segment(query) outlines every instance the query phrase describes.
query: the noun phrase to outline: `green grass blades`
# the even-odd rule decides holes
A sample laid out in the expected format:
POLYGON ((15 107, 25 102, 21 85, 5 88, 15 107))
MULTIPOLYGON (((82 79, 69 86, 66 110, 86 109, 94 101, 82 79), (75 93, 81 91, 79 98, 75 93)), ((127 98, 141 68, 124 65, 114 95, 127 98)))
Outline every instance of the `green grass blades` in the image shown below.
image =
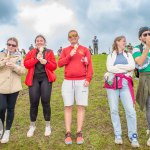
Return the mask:
MULTIPOLYGON (((119 146, 114 144, 114 135, 110 115, 107 98, 106 91, 103 87, 103 76, 106 71, 106 61, 107 55, 94 55, 92 57, 94 70, 94 74, 93 79, 90 86, 89 99, 89 105, 86 109, 86 116, 83 129, 83 134, 85 143, 81 145, 76 145, 76 129, 77 125, 76 118, 76 106, 74 106, 73 111, 72 131, 73 137, 73 144, 68 146, 64 142, 65 129, 64 120, 64 109, 63 102, 61 94, 61 87, 63 80, 63 68, 57 68, 56 72, 57 76, 57 81, 53 85, 52 95, 51 99, 52 119, 51 118, 52 133, 50 137, 44 137, 45 126, 45 122, 43 116, 42 108, 40 102, 38 116, 36 124, 36 130, 34 136, 31 138, 27 138, 26 135, 29 128, 30 119, 29 118, 29 103, 28 88, 23 83, 23 91, 21 91, 19 97, 17 101, 15 113, 15 117, 12 129, 9 143, 5 144, 0 144, 0 150, 121 150, 128 150, 132 149, 129 140, 128 140, 126 120, 124 110, 120 103, 119 111, 121 120, 123 136, 123 145, 119 146)), ((145 112, 140 112, 138 105, 136 105, 137 117, 138 130, 139 142, 142 150, 147 150, 146 142, 148 138, 146 135, 146 123, 145 112)), ((138 81, 136 79, 134 82, 135 92, 136 92, 137 85, 138 81)), ((24 82, 25 77, 22 77, 22 82, 24 82)))

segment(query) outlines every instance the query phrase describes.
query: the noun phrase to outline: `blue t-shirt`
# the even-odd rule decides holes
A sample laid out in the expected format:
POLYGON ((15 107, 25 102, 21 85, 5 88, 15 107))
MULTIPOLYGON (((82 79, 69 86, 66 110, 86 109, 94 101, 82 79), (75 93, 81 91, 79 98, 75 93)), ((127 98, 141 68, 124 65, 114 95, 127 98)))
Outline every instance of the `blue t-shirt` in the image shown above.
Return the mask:
POLYGON ((118 55, 117 53, 116 59, 114 63, 114 65, 121 64, 128 64, 128 62, 126 58, 124 57, 123 53, 119 53, 118 55))

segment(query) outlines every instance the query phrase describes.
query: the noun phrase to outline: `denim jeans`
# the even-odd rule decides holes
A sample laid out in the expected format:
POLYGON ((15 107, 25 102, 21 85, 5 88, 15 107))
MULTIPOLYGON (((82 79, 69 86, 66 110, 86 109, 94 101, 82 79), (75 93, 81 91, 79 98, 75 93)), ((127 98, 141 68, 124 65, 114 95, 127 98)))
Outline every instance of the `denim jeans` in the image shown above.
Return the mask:
POLYGON ((123 79, 122 83, 123 85, 122 89, 112 90, 114 89, 107 89, 108 101, 109 102, 111 118, 114 130, 115 135, 120 135, 121 137, 122 133, 120 119, 118 111, 119 101, 119 97, 120 97, 123 107, 124 107, 127 121, 128 131, 128 136, 130 137, 135 133, 137 133, 137 128, 136 115, 136 111, 135 111, 132 99, 126 79, 123 79))

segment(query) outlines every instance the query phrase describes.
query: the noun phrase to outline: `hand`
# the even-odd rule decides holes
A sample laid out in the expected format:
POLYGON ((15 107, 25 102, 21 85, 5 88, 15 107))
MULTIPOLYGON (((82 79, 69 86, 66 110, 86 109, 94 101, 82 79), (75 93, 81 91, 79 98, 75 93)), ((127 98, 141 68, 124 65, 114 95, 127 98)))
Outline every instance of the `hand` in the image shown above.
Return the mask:
POLYGON ((89 82, 87 81, 85 81, 84 84, 85 87, 88 87, 89 86, 89 82))
POLYGON ((82 57, 81 62, 82 62, 86 65, 88 65, 88 61, 87 57, 82 57))
POLYGON ((47 63, 47 60, 45 59, 41 59, 39 60, 42 65, 43 63, 43 65, 47 63))
POLYGON ((6 66, 14 68, 13 67, 16 65, 12 62, 6 62, 6 66))
POLYGON ((72 49, 70 53, 71 57, 76 54, 76 49, 72 49))
POLYGON ((0 61, 4 61, 3 62, 5 65, 8 61, 9 63, 9 58, 7 57, 3 58, 0 58, 0 61))
POLYGON ((147 36, 146 39, 146 45, 148 48, 149 50, 150 48, 150 36, 147 36))
POLYGON ((7 57, 3 58, 1 58, 7 62, 11 59, 7 57))
POLYGON ((40 51, 37 55, 37 58, 38 60, 43 59, 43 56, 41 52, 40 51))

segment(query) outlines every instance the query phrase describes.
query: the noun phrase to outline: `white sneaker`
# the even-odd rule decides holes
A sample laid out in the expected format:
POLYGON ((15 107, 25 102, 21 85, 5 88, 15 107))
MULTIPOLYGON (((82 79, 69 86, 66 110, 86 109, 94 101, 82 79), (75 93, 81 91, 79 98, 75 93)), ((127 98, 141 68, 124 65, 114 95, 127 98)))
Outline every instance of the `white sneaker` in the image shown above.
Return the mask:
MULTIPOLYGON (((147 141, 147 146, 150 146, 150 136, 149 139, 147 141)), ((150 134, 150 130, 145 131, 147 132, 147 136, 148 135, 150 134)))
POLYGON ((131 146, 134 148, 139 148, 140 146, 137 140, 138 139, 134 140, 131 142, 131 146))
POLYGON ((7 143, 9 140, 10 134, 10 130, 6 130, 4 133, 4 134, 1 140, 1 143, 7 143))
POLYGON ((120 136, 115 136, 115 143, 120 145, 123 144, 122 137, 120 136))
POLYGON ((49 125, 50 126, 46 126, 45 129, 45 136, 50 136, 51 134, 51 126, 49 125))
POLYGON ((147 146, 150 146, 150 137, 147 141, 147 146))
POLYGON ((36 128, 35 126, 30 126, 30 128, 27 133, 27 137, 32 137, 34 134, 34 132, 36 128))
POLYGON ((131 143, 131 145, 133 148, 137 148, 140 147, 140 146, 137 139, 137 134, 135 132, 129 139, 131 143))

